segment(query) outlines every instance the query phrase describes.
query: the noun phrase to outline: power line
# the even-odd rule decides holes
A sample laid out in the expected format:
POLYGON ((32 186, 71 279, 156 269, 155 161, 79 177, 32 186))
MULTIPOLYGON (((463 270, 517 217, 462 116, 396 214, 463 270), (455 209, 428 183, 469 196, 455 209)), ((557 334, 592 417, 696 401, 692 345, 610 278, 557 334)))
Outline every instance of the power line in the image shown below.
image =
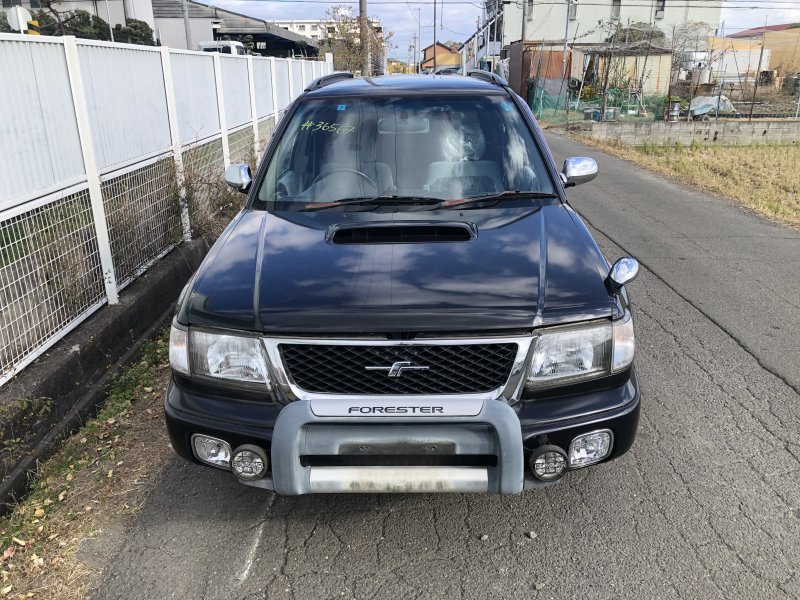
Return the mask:
MULTIPOLYGON (((735 10, 787 10, 783 7, 793 7, 797 6, 796 0, 745 0, 751 4, 746 5, 728 6, 723 7, 716 0, 683 0, 698 8, 715 8, 735 10)), ((242 2, 254 2, 284 4, 290 4, 305 3, 339 5, 344 4, 356 4, 360 0, 238 0, 242 2)), ((435 0, 373 0, 369 4, 378 5, 399 5, 403 4, 424 5, 433 5, 435 0)), ((466 0, 437 0, 438 4, 449 5, 470 5, 479 8, 483 8, 483 3, 466 0)), ((632 2, 630 0, 624 6, 630 8, 652 8, 652 0, 636 0, 632 2)), ((610 7, 611 3, 602 1, 590 2, 580 2, 580 6, 595 6, 610 7)), ((536 6, 564 6, 564 1, 548 1, 546 2, 536 2, 536 6)), ((80 1, 78 0, 65 0, 69 1, 80 1)))

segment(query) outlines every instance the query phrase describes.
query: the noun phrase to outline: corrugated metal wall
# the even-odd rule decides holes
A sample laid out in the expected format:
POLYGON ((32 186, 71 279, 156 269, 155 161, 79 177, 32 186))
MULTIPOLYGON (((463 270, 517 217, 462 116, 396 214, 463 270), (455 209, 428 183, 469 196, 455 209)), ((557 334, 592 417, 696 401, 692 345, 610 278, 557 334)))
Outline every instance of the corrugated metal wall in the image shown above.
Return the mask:
POLYGON ((77 182, 85 173, 63 48, 59 43, 41 43, 33 44, 14 40, 0 42, 0 64, 2 68, 2 84, 0 88, 0 104, 3 108, 0 120, 0 211, 13 205, 15 200, 27 198, 77 182))
POLYGON ((171 143, 160 52, 156 49, 150 50, 141 50, 134 47, 110 47, 106 45, 98 46, 81 43, 78 48, 84 85, 98 165, 102 169, 170 147, 171 143))
POLYGON ((291 101, 289 85, 289 63, 288 59, 275 59, 276 78, 275 85, 276 85, 278 110, 283 110, 289 105, 291 101))
POLYGON ((34 37, 0 33, 0 106, 4 107, 0 124, 0 380, 0 386, 104 304, 116 302, 118 292, 174 246, 177 241, 189 235, 193 222, 192 204, 198 204, 231 161, 255 161, 257 148, 263 148, 281 112, 315 75, 332 71, 331 64, 296 60, 219 56, 222 99, 218 99, 213 55, 208 54, 66 38, 34 37), (251 94, 256 95, 257 123, 252 123, 251 94), (227 120, 227 131, 220 131, 220 110, 227 120), (178 126, 175 141, 169 126, 172 117, 178 126), (174 97, 174 113, 170 117, 168 95, 174 97), (272 81, 271 64, 274 60, 278 76, 272 81), (249 77, 248 61, 253 62, 253 82, 249 77), (279 101, 274 107, 273 86, 279 101))
POLYGON ((254 76, 254 83, 256 95, 256 109, 258 117, 264 117, 273 113, 275 109, 273 105, 271 64, 269 60, 254 60, 253 68, 254 76))
POLYGON ((219 133, 220 129, 215 80, 213 58, 210 54, 181 52, 177 53, 172 52, 170 56, 179 132, 181 143, 187 143, 219 133))
POLYGON ((251 113, 247 61, 245 57, 223 56, 221 58, 221 69, 224 92, 226 122, 229 128, 236 127, 251 120, 251 113))

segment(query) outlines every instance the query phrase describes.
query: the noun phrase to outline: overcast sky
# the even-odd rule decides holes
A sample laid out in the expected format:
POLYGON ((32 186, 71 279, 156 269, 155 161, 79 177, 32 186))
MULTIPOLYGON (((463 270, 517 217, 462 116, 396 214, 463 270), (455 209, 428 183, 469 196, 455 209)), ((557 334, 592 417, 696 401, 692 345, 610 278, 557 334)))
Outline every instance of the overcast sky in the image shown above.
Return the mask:
MULTIPOLYGON (((429 0, 423 5, 410 0, 406 3, 390 4, 372 4, 368 6, 368 15, 380 18, 385 30, 394 32, 393 43, 395 48, 390 51, 390 56, 406 60, 412 37, 417 34, 417 8, 421 16, 423 47, 431 44, 433 39, 433 7, 429 0)), ((800 0, 797 8, 782 8, 793 4, 787 0, 776 0, 773 5, 765 5, 763 0, 728 0, 721 14, 727 32, 763 25, 766 16, 769 24, 800 22, 800 0), (755 5, 762 7, 753 9, 742 8, 755 5)), ((322 19, 329 5, 325 4, 261 0, 205 0, 207 3, 257 17, 268 19, 322 19)), ((453 40, 461 42, 468 38, 476 29, 476 21, 480 15, 480 8, 467 4, 445 4, 438 7, 441 19, 438 39, 442 41, 453 40)), ((351 4, 357 12, 358 2, 351 4)))

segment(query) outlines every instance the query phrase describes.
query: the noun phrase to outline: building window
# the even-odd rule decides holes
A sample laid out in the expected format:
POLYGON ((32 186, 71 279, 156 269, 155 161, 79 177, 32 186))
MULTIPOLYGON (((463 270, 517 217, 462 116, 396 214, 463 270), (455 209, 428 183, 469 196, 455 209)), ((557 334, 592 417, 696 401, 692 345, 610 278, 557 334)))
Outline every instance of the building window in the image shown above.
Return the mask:
POLYGON ((534 16, 534 1, 532 0, 524 0, 527 1, 527 20, 529 21, 533 20, 534 16))
POLYGON ((611 19, 616 20, 620 20, 621 8, 621 0, 612 0, 611 11, 611 19))
POLYGON ((569 0, 569 9, 568 7, 569 13, 568 18, 571 20, 577 20, 578 4, 578 0, 569 0))
POLYGON ((311 29, 312 31, 316 31, 318 30, 318 26, 313 24, 311 25, 311 29))
POLYGON ((300 31, 305 31, 306 27, 305 25, 297 25, 297 30, 300 31))
POLYGON ((7 7, 12 7, 16 5, 21 5, 21 0, 2 0, 2 5, 4 8, 7 7))
POLYGON ((656 0, 655 5, 655 12, 654 17, 657 19, 663 19, 664 17, 665 8, 666 0, 656 0))
POLYGON ((311 39, 315 40, 319 39, 319 36, 317 35, 311 35, 311 39))
POLYGON ((335 27, 328 27, 327 30, 328 34, 334 34, 335 32, 335 27))

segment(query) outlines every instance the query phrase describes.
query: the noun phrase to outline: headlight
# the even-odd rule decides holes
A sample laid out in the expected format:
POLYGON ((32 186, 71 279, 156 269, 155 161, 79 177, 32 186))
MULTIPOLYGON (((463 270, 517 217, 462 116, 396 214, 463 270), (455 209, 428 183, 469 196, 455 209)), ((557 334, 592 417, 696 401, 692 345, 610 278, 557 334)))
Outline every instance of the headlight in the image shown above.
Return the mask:
POLYGON ((169 353, 171 366, 174 370, 184 374, 201 376, 269 387, 269 378, 265 354, 258 338, 226 334, 220 334, 203 331, 181 329, 173 325, 171 329, 169 353))
POLYGON ((269 381, 265 357, 261 343, 258 338, 224 334, 218 334, 190 329, 189 342, 189 361, 192 375, 197 375, 246 383, 267 385, 269 381))
POLYGON ((596 322, 582 326, 545 330, 537 340, 530 367, 527 383, 529 388, 541 388, 568 384, 604 376, 627 368, 633 360, 634 352, 634 339, 632 319, 628 311, 625 316, 617 321, 596 322))

